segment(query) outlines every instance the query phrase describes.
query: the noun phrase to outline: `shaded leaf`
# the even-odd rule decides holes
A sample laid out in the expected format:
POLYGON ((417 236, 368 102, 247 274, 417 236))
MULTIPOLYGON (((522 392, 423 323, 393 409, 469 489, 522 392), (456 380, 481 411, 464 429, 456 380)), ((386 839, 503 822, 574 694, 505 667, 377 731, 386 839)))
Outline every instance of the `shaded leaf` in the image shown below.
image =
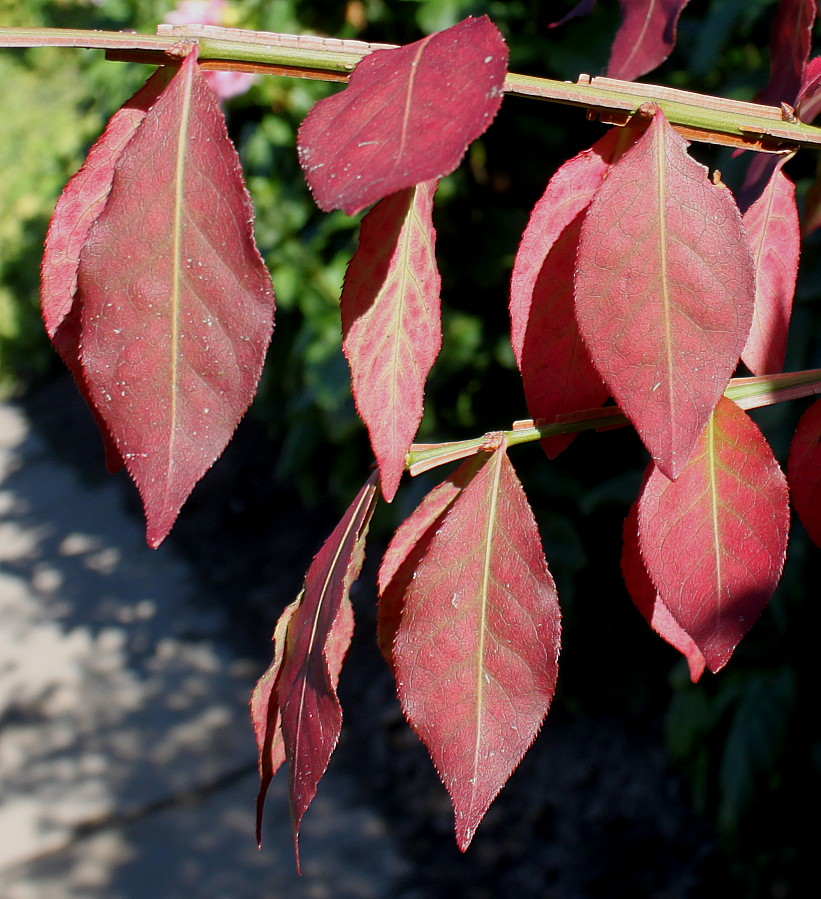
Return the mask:
POLYGON ((288 761, 291 811, 297 860, 299 866, 298 838, 301 821, 315 794, 339 737, 343 715, 336 693, 336 682, 352 633, 352 620, 347 605, 350 588, 360 571, 364 554, 364 539, 376 499, 378 474, 373 472, 313 561, 306 575, 302 597, 287 626, 286 651, 275 686, 285 752, 288 761))
POLYGON ((238 157, 227 135, 218 101, 202 79, 192 53, 143 120, 116 165, 110 196, 82 251, 78 280, 82 303, 81 359, 92 399, 111 432, 142 497, 146 512, 148 543, 157 547, 167 534, 194 485, 220 455, 254 395, 273 326, 274 297, 268 274, 253 241, 251 202, 244 187, 238 157))
POLYGON ((821 399, 812 404, 801 416, 791 443, 788 464, 788 477, 793 505, 800 520, 812 541, 821 547, 821 399))
POLYGON ((441 347, 440 280, 435 258, 435 234, 432 221, 432 206, 436 184, 430 181, 381 200, 363 219, 359 244, 347 271, 341 298, 343 348, 352 372, 353 391, 357 409, 368 428, 371 444, 379 464, 383 494, 391 502, 404 472, 405 458, 422 418, 425 381, 441 347))
POLYGON ((757 99, 760 103, 777 106, 782 102, 794 105, 800 91, 811 48, 812 30, 816 14, 817 0, 780 0, 772 27, 770 49, 771 63, 768 83, 757 99))
POLYGON ((468 19, 444 31, 400 48, 376 51, 360 60, 344 91, 316 103, 298 130, 299 160, 318 206, 325 211, 338 208, 351 215, 380 199, 421 182, 439 179, 456 169, 468 145, 488 128, 501 103, 508 53, 501 34, 486 16, 468 19))
MULTIPOLYGON (((573 297, 573 280, 581 227, 587 208, 606 176, 614 159, 626 148, 631 133, 626 129, 614 128, 592 147, 562 165, 552 178, 532 213, 518 250, 512 274, 510 303, 511 337, 515 358, 522 375, 528 409, 533 419, 551 422, 560 414, 598 406, 608 398, 609 390, 601 381, 583 344, 576 321, 573 297)), ((542 439, 541 444, 550 459, 569 446, 575 434, 542 439)))
POLYGON ((396 633, 401 617, 405 595, 420 561, 426 553, 432 539, 453 503, 473 477, 484 459, 482 455, 474 455, 461 464, 450 476, 431 490, 415 510, 397 529, 382 559, 378 577, 379 597, 377 631, 377 642, 385 660, 393 669, 393 646, 396 633))
POLYGON ((783 368, 800 252, 800 226, 795 196, 795 186, 782 172, 783 158, 772 175, 763 193, 744 214, 743 221, 749 236, 755 265, 756 293, 752 327, 741 358, 754 375, 761 375, 781 372, 783 368))
POLYGON ((646 133, 613 167, 590 206, 582 228, 576 276, 576 309, 579 326, 597 369, 620 406, 636 428, 658 467, 674 479, 686 462, 735 367, 750 330, 755 294, 753 266, 748 239, 736 204, 727 188, 709 182, 705 169, 687 155, 686 145, 658 111, 646 133))
POLYGON ((555 687, 560 635, 560 616, 555 589, 542 552, 535 520, 502 444, 492 453, 456 499, 433 536, 407 588, 403 613, 395 638, 394 661, 398 691, 406 716, 428 749, 454 804, 457 845, 465 851, 485 812, 534 739, 547 712, 555 687))
POLYGON ((735 648, 767 604, 779 580, 783 566, 789 528, 789 511, 786 481, 766 441, 750 418, 729 400, 721 398, 690 459, 675 482, 656 468, 652 470, 642 491, 638 510, 640 551, 652 581, 673 617, 699 648, 711 671, 716 672, 726 664, 735 648))
POLYGON ((664 604, 650 578, 641 556, 638 539, 638 501, 631 506, 623 526, 623 543, 621 561, 622 574, 628 591, 635 606, 657 634, 681 653, 687 661, 692 682, 697 682, 703 673, 706 665, 705 659, 694 642, 675 620, 669 610, 664 604))
POLYGON ((573 18, 586 16, 592 12, 595 7, 596 0, 579 0, 564 17, 557 21, 553 22, 548 25, 549 28, 557 28, 573 18))
POLYGON ((675 44, 678 20, 687 0, 620 0, 622 21, 613 43, 607 70, 607 77, 629 80, 635 80, 660 65, 670 54, 675 44))

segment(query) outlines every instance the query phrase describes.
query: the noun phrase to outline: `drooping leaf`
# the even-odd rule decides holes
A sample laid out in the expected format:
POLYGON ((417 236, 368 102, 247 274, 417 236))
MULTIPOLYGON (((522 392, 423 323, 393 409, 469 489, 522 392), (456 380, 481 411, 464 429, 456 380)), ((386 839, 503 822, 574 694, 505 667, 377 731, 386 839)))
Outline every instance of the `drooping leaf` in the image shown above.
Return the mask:
POLYGON ((780 0, 772 27, 770 48, 771 60, 769 81, 757 100, 762 104, 778 106, 782 102, 795 105, 801 87, 810 52, 813 26, 817 8, 817 0, 780 0))
POLYGON ((736 366, 751 327, 755 293, 754 271, 748 239, 737 207, 728 189, 708 181, 706 170, 687 155, 686 145, 658 111, 645 134, 612 168, 588 210, 581 232, 575 288, 577 321, 594 363, 619 405, 636 428, 659 468, 672 479, 681 471, 736 366))
POLYGON ((692 682, 698 682, 706 666, 705 659, 692 639, 678 624, 661 599, 650 578, 641 556, 638 539, 638 501, 631 506, 623 526, 623 542, 621 562, 622 574, 628 591, 635 606, 657 634, 681 653, 687 661, 692 682))
POLYGON ((261 845, 264 802, 272 779, 286 758, 281 725, 281 713, 276 685, 285 655, 287 627, 302 598, 302 593, 296 600, 287 606, 278 619, 273 636, 273 658, 272 663, 256 684, 250 702, 251 717, 257 743, 260 786, 256 806, 256 826, 257 844, 261 845))
POLYGON ((376 51, 360 60, 344 91, 316 103, 299 129, 298 148, 300 163, 318 206, 325 211, 340 208, 350 215, 391 194, 428 180, 438 180, 456 168, 468 145, 488 128, 502 101, 508 54, 501 34, 486 16, 468 19, 444 31, 400 48, 376 51))
POLYGON ((124 463, 107 426, 94 405, 87 386, 80 361, 81 311, 75 302, 80 253, 92 225, 103 209, 111 187, 116 162, 150 107, 170 80, 172 69, 162 66, 147 82, 110 120, 103 134, 92 147, 83 166, 69 181, 56 205, 47 234, 41 268, 41 306, 46 329, 57 351, 69 369, 80 391, 90 406, 104 441, 108 471, 113 473, 121 469, 124 463))
POLYGON ((57 203, 48 230, 41 267, 41 305, 47 333, 53 338, 57 329, 71 309, 76 293, 80 253, 92 226, 104 207, 109 194, 116 164, 123 150, 150 108, 169 82, 173 70, 169 67, 160 67, 141 89, 112 116, 104 132, 90 150, 83 165, 68 182, 57 203))
MULTIPOLYGON (((597 406, 607 399, 609 391, 599 377, 583 344, 576 321, 573 297, 573 280, 581 226, 586 210, 602 183, 613 161, 626 147, 631 134, 627 129, 617 128, 609 132, 592 147, 565 163, 551 179, 543 195, 534 208, 518 250, 512 274, 510 303, 511 339, 517 364, 521 371, 529 413, 534 418, 552 422, 559 414, 597 406)), ((575 434, 542 439, 541 444, 549 458, 553 458, 570 444, 575 434)))
POLYGON ((670 54, 675 44, 678 21, 682 10, 689 0, 620 0, 622 21, 613 43, 607 71, 607 77, 629 80, 635 80, 660 65, 670 54))
POLYGON ((243 184, 238 157, 227 135, 220 105, 200 75, 192 53, 142 121, 117 162, 109 198, 82 251, 78 279, 82 305, 81 359, 92 399, 109 428, 142 497, 146 512, 148 543, 157 547, 167 534, 190 491, 223 450, 254 395, 273 326, 274 296, 268 275, 254 243, 250 200, 243 184))
POLYGON ((431 216, 436 183, 430 182, 401 191, 380 201, 362 221, 359 245, 350 263, 341 296, 343 348, 352 372, 353 391, 358 411, 368 428, 371 444, 379 464, 383 494, 388 502, 392 501, 405 467, 405 458, 422 418, 425 381, 441 347, 440 280, 435 258, 435 233, 431 216))
POLYGON ((415 510, 397 529, 382 559, 378 577, 379 597, 377 631, 377 642, 385 660, 393 668, 393 645, 401 617, 405 595, 420 561, 427 552, 430 542, 444 519, 445 515, 465 486, 469 483, 484 460, 481 455, 474 455, 461 464, 450 476, 431 490, 415 510))
POLYGON ((485 812, 534 739, 550 705, 555 686, 560 636, 560 617, 555 588, 542 553, 536 523, 502 444, 487 459, 446 513, 408 585, 401 620, 396 634, 393 657, 399 695, 406 715, 428 749, 454 804, 457 845, 465 851, 485 812))
POLYGON ((743 215, 743 221, 750 239, 756 275, 756 294, 752 327, 741 359, 756 376, 780 372, 783 368, 800 252, 800 226, 795 196, 795 185, 785 176, 780 164, 775 170, 762 194, 743 215))
POLYGON ((788 477, 793 505, 800 520, 812 541, 821 547, 821 399, 809 407, 800 418, 791 444, 788 462, 788 477))
POLYGON ((716 672, 726 664, 735 648, 763 610, 781 577, 789 528, 789 508, 786 481, 766 441, 750 418, 729 400, 721 398, 690 459, 674 482, 656 468, 651 471, 640 498, 638 511, 640 552, 652 581, 666 607, 702 653, 710 670, 716 672))
POLYGON ((336 693, 336 682, 352 632, 352 620, 346 608, 349 591, 361 568, 367 527, 375 504, 378 476, 375 471, 362 488, 331 535, 313 561, 307 573, 301 599, 288 623, 285 654, 275 686, 285 752, 288 762, 291 812, 297 861, 299 867, 298 837, 301 821, 314 796, 338 740, 341 727, 342 712, 336 693))

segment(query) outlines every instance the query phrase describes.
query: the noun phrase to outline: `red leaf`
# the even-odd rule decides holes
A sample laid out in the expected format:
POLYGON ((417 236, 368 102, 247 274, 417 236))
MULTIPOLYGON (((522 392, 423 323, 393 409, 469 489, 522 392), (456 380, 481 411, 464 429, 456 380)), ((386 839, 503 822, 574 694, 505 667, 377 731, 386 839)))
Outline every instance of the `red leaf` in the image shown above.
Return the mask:
POLYGON ((307 573, 301 599, 287 626, 286 651, 276 683, 276 693, 286 756, 288 761, 291 808, 297 862, 299 866, 298 836, 301 821, 316 793, 317 786, 326 769, 340 733, 342 714, 335 688, 338 675, 352 632, 352 622, 345 606, 350 587, 359 573, 363 559, 365 534, 375 503, 378 474, 374 472, 358 494, 335 529, 313 561, 307 573))
POLYGON ((788 465, 788 478, 794 507, 799 518, 810 538, 815 544, 821 546, 821 401, 817 401, 806 410, 799 421, 791 444, 788 465))
MULTIPOLYGON (((544 194, 534 208, 517 253, 512 276, 510 306, 512 346, 522 376, 528 408, 532 418, 552 422, 560 414, 601 405, 608 397, 610 391, 601 381, 582 342, 576 321, 573 299, 573 280, 581 225, 588 207, 611 167, 613 160, 620 155, 631 135, 627 129, 617 128, 610 131, 592 147, 562 165, 550 181, 544 194)), ((569 445, 575 434, 543 439, 541 443, 549 458, 553 458, 569 445)))
POLYGON ((613 43, 607 73, 608 77, 629 80, 635 80, 660 65, 670 54, 675 44, 678 20, 687 0, 620 0, 621 5, 622 21, 613 43))
POLYGON ((772 28, 770 49, 771 55, 770 77, 766 86, 759 96, 758 103, 777 106, 782 102, 794 105, 800 91, 811 47, 812 30, 816 14, 817 0, 780 0, 772 28))
POLYGON ((394 660, 398 690, 405 714, 426 745, 455 806, 457 844, 465 851, 482 817, 531 744, 547 712, 555 687, 560 635, 560 616, 554 585, 543 556, 535 520, 503 446, 498 447, 465 487, 443 519, 406 590, 404 610, 395 640, 394 660))
POLYGON ((380 467, 383 494, 389 503, 395 494, 405 467, 405 458, 422 418, 425 381, 441 346, 440 279, 435 260, 435 235, 431 215, 436 183, 430 182, 400 192, 379 202, 362 221, 359 246, 349 265, 341 297, 343 348, 351 368, 354 398, 360 415, 368 427, 371 443, 380 467))
POLYGON ((658 111, 646 133, 614 166, 590 206, 582 228, 576 279, 576 308, 579 327, 598 371, 663 472, 674 479, 682 469, 734 370, 750 330, 754 300, 754 273, 748 239, 730 191, 707 180, 706 170, 687 155, 685 144, 658 111))
POLYGON ((655 468, 647 480, 638 505, 640 553, 660 597, 682 629, 693 639, 713 673, 721 669, 766 605, 780 579, 790 526, 787 483, 766 441, 750 418, 729 400, 722 398, 699 440, 691 459, 674 482, 655 468))
POLYGON ((756 275, 756 294, 752 328, 742 355, 743 361, 755 376, 780 372, 783 368, 800 252, 800 226, 795 197, 795 185, 782 173, 782 159, 762 194, 744 214, 743 221, 751 242, 756 275))
POLYGON ((623 528, 623 544, 621 564, 625 584, 635 606, 657 634, 684 655, 689 667, 691 680, 694 684, 699 680, 706 666, 705 659, 694 642, 675 620, 669 610, 664 604, 650 578, 641 556, 638 539, 638 501, 631 506, 623 528))
POLYGON ((326 211, 339 208, 351 215, 373 202, 421 182, 439 179, 456 168, 468 145, 488 128, 501 103, 508 53, 501 34, 486 16, 468 19, 444 31, 407 46, 374 52, 360 60, 345 90, 316 103, 299 129, 298 152, 307 181, 319 207, 326 211))
POLYGON ((89 152, 84 164, 69 181, 57 203, 48 229, 41 268, 41 304, 47 332, 52 339, 57 329, 71 309, 76 293, 80 252, 94 222, 103 210, 110 191, 116 163, 148 111, 169 82, 172 69, 161 66, 146 83, 110 120, 104 132, 89 152))
POLYGON ((91 230, 81 256, 78 285, 82 298, 82 362, 93 401, 108 425, 145 504, 148 544, 157 547, 167 534, 189 492, 223 450, 254 395, 272 329, 274 298, 268 275, 253 240, 251 203, 242 181, 238 157, 229 140, 219 104, 201 77, 192 53, 144 119, 117 163, 108 204, 91 230))
POLYGON ((91 149, 83 166, 69 181, 56 205, 47 234, 41 268, 41 304, 46 329, 57 351, 71 372, 79 389, 89 405, 103 437, 108 470, 113 473, 121 469, 124 463, 106 425, 94 406, 80 365, 80 303, 75 303, 80 252, 92 225, 102 211, 109 194, 117 160, 148 110, 172 77, 170 67, 161 67, 148 81, 111 119, 103 134, 91 149))
POLYGON ((405 595, 420 561, 427 552, 430 542, 443 521, 446 514, 463 489, 471 480, 484 459, 477 454, 465 461, 445 480, 431 490, 415 510, 396 531, 383 557, 378 576, 379 598, 377 633, 377 642, 385 660, 393 669, 393 644, 403 609, 405 595))
POLYGON ((803 123, 810 124, 821 110, 821 55, 808 61, 805 69, 795 105, 796 114, 803 123))

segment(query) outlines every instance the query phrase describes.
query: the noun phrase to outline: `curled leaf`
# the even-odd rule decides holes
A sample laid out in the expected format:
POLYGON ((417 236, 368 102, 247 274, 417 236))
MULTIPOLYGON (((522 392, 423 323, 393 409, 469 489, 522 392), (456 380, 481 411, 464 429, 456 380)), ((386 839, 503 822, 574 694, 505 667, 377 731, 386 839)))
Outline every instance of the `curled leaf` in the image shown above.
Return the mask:
MULTIPOLYGON (((358 576, 364 556, 364 540, 375 503, 378 477, 376 471, 364 485, 313 561, 306 575, 303 592, 288 618, 283 655, 277 667, 276 634, 274 666, 259 684, 255 709, 265 708, 265 739, 272 729, 271 748, 264 741, 260 750, 262 763, 266 765, 268 755, 279 761, 283 750, 288 762, 290 799, 297 867, 300 863, 298 840, 301 821, 312 801, 338 740, 341 728, 342 712, 336 693, 336 685, 353 630, 353 620, 348 597, 352 584, 358 576), (281 732, 282 750, 276 735, 279 728, 281 732)), ((269 776, 267 768, 261 767, 261 787, 258 802, 258 827, 269 776)), ((263 712, 255 712, 255 728, 263 712)))

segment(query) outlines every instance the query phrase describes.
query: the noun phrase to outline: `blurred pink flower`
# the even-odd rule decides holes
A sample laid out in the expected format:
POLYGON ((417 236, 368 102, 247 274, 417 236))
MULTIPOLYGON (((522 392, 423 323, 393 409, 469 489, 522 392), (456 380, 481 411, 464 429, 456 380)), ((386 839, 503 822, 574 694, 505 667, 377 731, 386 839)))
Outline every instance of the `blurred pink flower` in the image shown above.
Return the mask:
MULTIPOLYGON (((177 25, 193 24, 214 25, 222 25, 227 5, 225 0, 181 0, 174 9, 166 15, 165 20, 168 24, 177 25)), ((244 93, 256 79, 256 75, 249 73, 226 71, 208 71, 204 73, 207 82, 221 100, 226 100, 244 93)))

